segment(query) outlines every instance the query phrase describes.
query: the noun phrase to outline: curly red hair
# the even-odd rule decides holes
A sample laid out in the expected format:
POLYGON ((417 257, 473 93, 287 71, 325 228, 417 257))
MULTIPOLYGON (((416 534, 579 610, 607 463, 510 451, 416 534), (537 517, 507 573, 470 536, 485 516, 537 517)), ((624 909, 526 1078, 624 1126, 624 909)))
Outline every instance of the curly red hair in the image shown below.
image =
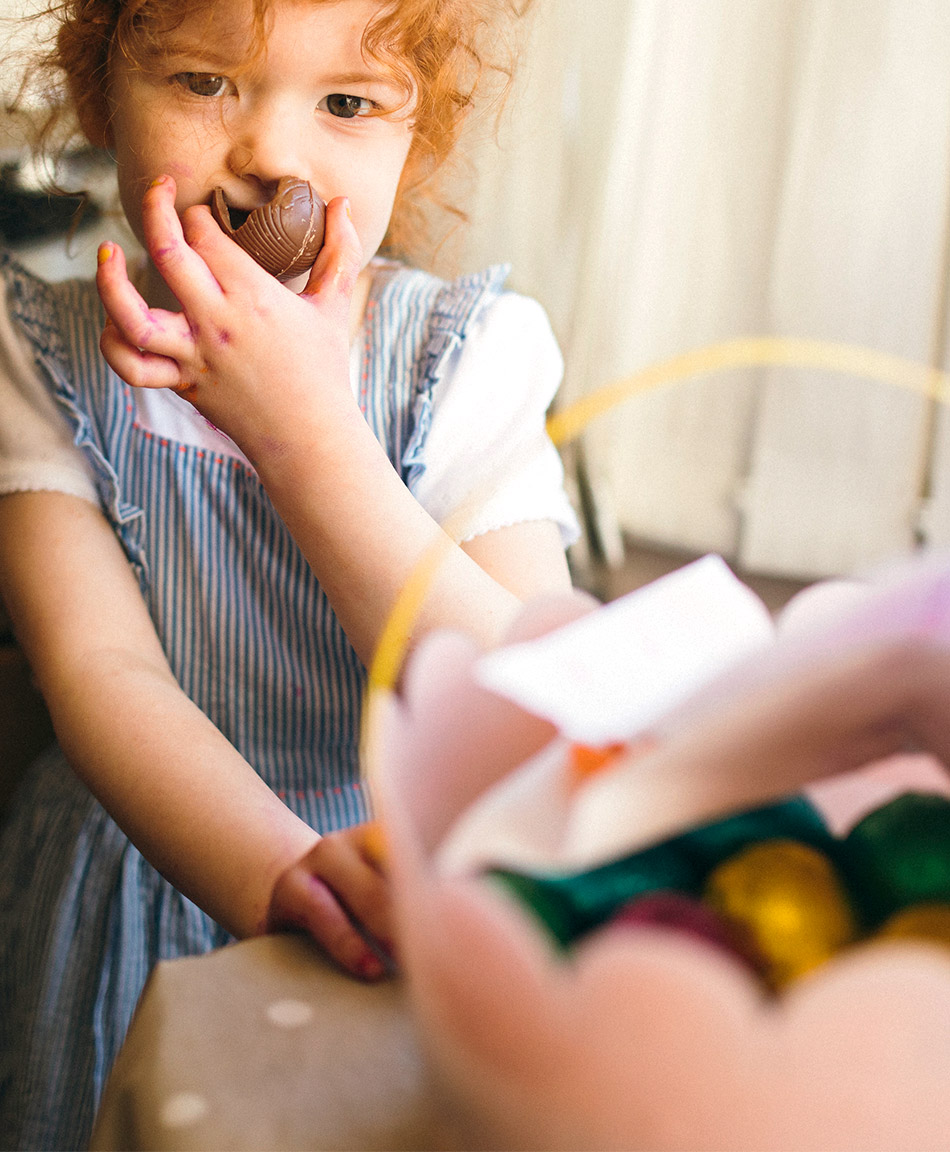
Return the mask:
MULTIPOLYGON (((418 258, 427 238, 428 206, 434 204, 460 217, 464 215, 441 200, 436 177, 455 148, 464 121, 484 93, 497 101, 508 88, 517 54, 516 21, 534 0, 385 0, 364 34, 363 53, 388 68, 415 101, 413 141, 401 181, 384 247, 391 254, 418 258)), ((54 108, 43 128, 42 139, 47 142, 68 113, 73 112, 86 139, 96 147, 108 146, 110 117, 108 91, 110 63, 118 52, 134 62, 156 47, 187 16, 192 19, 202 6, 193 0, 53 0, 43 17, 55 19, 55 41, 37 63, 34 78, 47 77, 46 102, 55 94, 54 108)), ((252 0, 253 21, 249 55, 260 51, 266 41, 267 16, 273 0, 252 0)), ((210 15, 212 0, 203 3, 210 15)))

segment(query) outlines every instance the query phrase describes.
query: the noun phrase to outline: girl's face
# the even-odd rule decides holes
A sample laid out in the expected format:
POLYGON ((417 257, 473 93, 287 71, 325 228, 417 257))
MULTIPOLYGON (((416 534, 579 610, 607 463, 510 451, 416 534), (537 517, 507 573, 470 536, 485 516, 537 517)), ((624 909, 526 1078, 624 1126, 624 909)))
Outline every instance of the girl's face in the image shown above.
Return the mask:
POLYGON ((118 58, 111 68, 112 144, 117 161, 121 202, 134 232, 142 240, 141 201, 145 189, 161 173, 177 180, 177 211, 209 202, 214 187, 222 187, 230 207, 250 210, 270 200, 281 175, 307 179, 324 200, 347 195, 367 263, 377 251, 386 233, 399 180, 412 141, 411 107, 404 107, 404 94, 380 65, 363 57, 360 46, 364 29, 380 7, 379 0, 274 0, 264 53, 249 61, 252 16, 250 0, 213 0, 209 10, 203 5, 168 36, 142 66, 118 58), (390 117, 367 114, 381 110, 395 113, 390 117))

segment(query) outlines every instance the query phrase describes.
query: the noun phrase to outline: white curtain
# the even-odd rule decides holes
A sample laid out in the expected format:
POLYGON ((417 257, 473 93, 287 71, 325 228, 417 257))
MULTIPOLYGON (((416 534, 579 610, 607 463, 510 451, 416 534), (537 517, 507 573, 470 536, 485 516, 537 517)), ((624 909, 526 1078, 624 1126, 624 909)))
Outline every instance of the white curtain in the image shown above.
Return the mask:
MULTIPOLYGON (((472 198, 474 229, 461 257, 464 266, 510 258, 514 287, 538 296, 548 309, 568 360, 563 403, 678 353, 736 337, 773 335, 847 343, 942 366, 946 351, 947 218, 950 201, 950 4, 938 0, 538 0, 526 71, 508 107, 497 141, 479 140, 472 198)), ((924 542, 950 544, 950 422, 946 411, 910 389, 820 370, 746 368, 693 379, 633 400, 598 420, 584 436, 584 452, 602 528, 613 525, 642 540, 698 551, 716 549, 749 570, 809 577, 851 571, 924 542)))

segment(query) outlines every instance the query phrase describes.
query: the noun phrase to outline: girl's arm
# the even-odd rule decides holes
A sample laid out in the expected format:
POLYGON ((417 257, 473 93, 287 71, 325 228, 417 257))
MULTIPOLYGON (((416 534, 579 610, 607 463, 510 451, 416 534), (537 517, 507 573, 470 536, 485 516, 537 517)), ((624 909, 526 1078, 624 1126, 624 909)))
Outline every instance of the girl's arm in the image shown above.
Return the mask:
POLYGON ((366 422, 352 394, 349 379, 350 302, 363 260, 345 200, 337 199, 328 206, 326 242, 303 293, 297 297, 261 270, 216 227, 205 208, 188 209, 181 224, 174 210, 174 182, 165 177, 146 193, 143 218, 151 259, 184 310, 178 314, 149 309, 128 280, 121 250, 110 245, 103 250, 98 276, 99 290, 110 318, 102 340, 103 351, 113 368, 132 385, 174 387, 242 447, 309 561, 357 653, 368 663, 398 594, 426 556, 438 555, 440 562, 416 627, 417 633, 444 627, 465 631, 488 645, 498 640, 516 614, 524 597, 569 589, 570 583, 558 527, 549 521, 521 524, 485 534, 463 547, 456 546, 407 489, 366 422))
POLYGON ((438 627, 463 631, 489 646, 500 639, 520 610, 522 601, 545 592, 565 592, 570 586, 559 529, 552 521, 529 522, 493 531, 457 547, 409 492, 358 410, 347 434, 328 438, 300 427, 301 437, 284 440, 280 450, 255 462, 264 487, 306 556, 358 654, 368 662, 398 594, 423 561, 432 556, 437 563, 414 632, 419 636, 438 627))
POLYGON ((382 877, 360 850, 360 832, 322 839, 287 809, 225 738, 180 689, 167 662, 133 574, 108 523, 95 506, 80 498, 51 492, 27 492, 0 497, 0 591, 50 711, 58 739, 71 765, 150 862, 184 893, 232 932, 242 937, 285 926, 307 927, 341 965, 363 976, 380 975, 382 970, 334 897, 334 890, 362 924, 384 941, 390 934, 386 888, 382 877))

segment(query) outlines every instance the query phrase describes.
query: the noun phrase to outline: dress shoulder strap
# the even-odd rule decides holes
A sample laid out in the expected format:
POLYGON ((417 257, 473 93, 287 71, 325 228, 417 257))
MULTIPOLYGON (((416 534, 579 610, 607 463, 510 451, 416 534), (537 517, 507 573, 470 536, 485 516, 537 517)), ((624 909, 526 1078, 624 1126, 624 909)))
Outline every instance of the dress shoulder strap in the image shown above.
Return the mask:
POLYGON ((496 265, 485 270, 442 283, 436 293, 428 319, 428 330, 420 361, 413 406, 412 434, 403 453, 402 462, 406 483, 412 483, 424 469, 423 457, 425 442, 431 425, 433 408, 433 389, 442 376, 451 355, 460 347, 473 324, 487 306, 500 295, 510 271, 510 265, 496 265))
POLYGON ((114 527, 141 582, 147 578, 147 567, 141 546, 141 509, 124 498, 113 461, 115 441, 126 434, 131 423, 130 408, 122 393, 122 387, 99 353, 98 340, 102 322, 102 311, 94 281, 80 278, 48 283, 27 270, 7 253, 0 251, 0 273, 6 286, 10 314, 32 345, 34 362, 47 380, 50 392, 72 427, 74 443, 83 451, 91 466, 102 508, 114 527))

